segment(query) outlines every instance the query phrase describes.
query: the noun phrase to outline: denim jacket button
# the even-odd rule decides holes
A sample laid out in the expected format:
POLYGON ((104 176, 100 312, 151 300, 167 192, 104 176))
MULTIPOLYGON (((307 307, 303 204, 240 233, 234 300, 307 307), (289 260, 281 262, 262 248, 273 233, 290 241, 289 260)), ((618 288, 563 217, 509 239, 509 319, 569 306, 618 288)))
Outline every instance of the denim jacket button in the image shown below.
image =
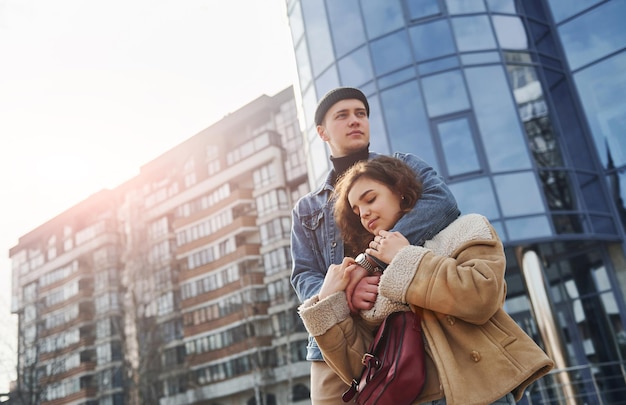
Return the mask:
POLYGON ((331 245, 333 248, 337 246, 337 242, 335 241, 334 240, 331 244, 331 245))

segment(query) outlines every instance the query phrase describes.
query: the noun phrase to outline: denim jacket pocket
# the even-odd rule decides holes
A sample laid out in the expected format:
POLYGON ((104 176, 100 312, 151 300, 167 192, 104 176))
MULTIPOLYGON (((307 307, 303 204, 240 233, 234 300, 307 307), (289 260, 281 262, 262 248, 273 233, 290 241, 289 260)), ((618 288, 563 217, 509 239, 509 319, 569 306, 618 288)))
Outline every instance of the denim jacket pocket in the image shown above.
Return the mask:
POLYGON ((323 219, 324 215, 323 209, 317 211, 312 213, 312 214, 301 217, 301 221, 303 226, 311 231, 315 231, 320 225, 323 219))

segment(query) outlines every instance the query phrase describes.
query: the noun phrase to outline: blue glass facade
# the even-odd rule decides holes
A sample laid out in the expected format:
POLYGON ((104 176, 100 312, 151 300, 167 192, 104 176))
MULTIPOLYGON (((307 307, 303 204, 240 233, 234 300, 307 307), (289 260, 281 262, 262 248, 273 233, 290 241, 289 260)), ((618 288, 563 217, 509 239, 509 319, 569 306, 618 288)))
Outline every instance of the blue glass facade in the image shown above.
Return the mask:
POLYGON ((319 185, 328 170, 328 151, 316 134, 312 116, 318 98, 334 86, 359 86, 369 97, 371 110, 372 150, 384 153, 411 152, 425 159, 445 177, 464 212, 477 212, 489 217, 505 243, 508 257, 508 310, 548 352, 559 358, 557 370, 542 385, 529 390, 529 401, 574 397, 582 403, 613 403, 626 396, 626 384, 623 373, 626 344, 624 230, 626 223, 626 29, 626 0, 286 0, 299 76, 296 89, 300 92, 308 152, 310 182, 319 185), (541 314, 550 312, 557 338, 551 339, 541 314), (548 298, 544 305, 531 287, 534 278, 546 284, 539 294, 548 298), (535 264, 524 264, 529 251, 539 258, 535 264))

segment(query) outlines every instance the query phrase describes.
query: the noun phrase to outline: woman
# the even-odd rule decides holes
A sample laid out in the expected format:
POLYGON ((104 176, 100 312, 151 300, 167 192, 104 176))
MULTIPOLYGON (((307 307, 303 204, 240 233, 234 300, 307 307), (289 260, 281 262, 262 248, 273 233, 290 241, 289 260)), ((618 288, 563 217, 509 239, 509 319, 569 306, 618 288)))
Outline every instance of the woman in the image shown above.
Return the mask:
POLYGON ((386 231, 413 206, 419 197, 420 186, 402 162, 390 157, 379 157, 373 160, 356 163, 339 181, 336 188, 335 217, 345 240, 353 246, 367 246, 364 252, 389 265, 380 277, 377 295, 372 309, 361 312, 360 317, 351 317, 345 289, 367 273, 351 257, 329 270, 319 294, 304 302, 298 310, 307 329, 315 338, 328 364, 348 384, 360 375, 362 368, 361 359, 372 339, 373 330, 389 313, 400 310, 410 310, 421 313, 425 344, 427 377, 424 389, 415 403, 449 404, 513 404, 521 398, 526 387, 549 371, 554 364, 531 338, 527 336, 503 309, 506 292, 504 275, 506 264, 502 243, 485 217, 475 214, 461 216, 422 247, 412 245, 399 233, 386 231))

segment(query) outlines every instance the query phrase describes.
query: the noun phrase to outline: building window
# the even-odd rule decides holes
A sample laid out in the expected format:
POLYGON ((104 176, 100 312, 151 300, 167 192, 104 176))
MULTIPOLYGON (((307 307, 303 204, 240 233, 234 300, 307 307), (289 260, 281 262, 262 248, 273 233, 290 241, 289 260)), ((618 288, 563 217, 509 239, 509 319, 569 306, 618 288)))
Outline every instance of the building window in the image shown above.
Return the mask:
POLYGON ((29 305, 25 305, 24 307, 24 311, 23 322, 25 323, 29 323, 36 319, 37 315, 37 309, 36 305, 31 304, 29 305))
POLYGON ((63 231, 64 237, 64 251, 68 251, 72 249, 73 247, 73 235, 72 228, 68 226, 65 226, 63 231))
POLYGON ((340 57, 363 44, 366 40, 364 28, 358 4, 358 0, 343 0, 341 1, 330 1, 326 3, 330 27, 334 41, 334 45, 336 53, 340 57), (345 21, 350 21, 350 24, 346 24, 345 21))
POLYGON ((54 234, 48 241, 48 248, 47 259, 50 260, 54 259, 57 255, 56 241, 56 237, 54 234))
POLYGON ((338 65, 339 70, 343 83, 349 84, 353 86, 360 86, 371 80, 374 75, 373 71, 371 55, 367 46, 364 46, 339 60, 338 65))
POLYGON ((63 349, 69 346, 79 342, 80 338, 80 331, 77 329, 72 329, 70 330, 61 332, 61 333, 44 338, 41 343, 40 348, 42 353, 47 353, 52 352, 63 349))
POLYGON ((208 175, 211 176, 219 172, 221 168, 220 161, 218 160, 213 160, 209 162, 207 166, 208 171, 208 175))
POLYGON ((448 176, 452 177, 465 174, 477 173, 481 171, 481 165, 475 136, 470 123, 467 117, 461 117, 438 122, 435 125, 439 138, 446 164, 446 171, 448 176))
POLYGON ((245 325, 240 325, 233 328, 191 340, 186 343, 186 353, 191 354, 198 354, 221 349, 243 341, 249 337, 255 335, 254 329, 250 323, 245 325))
POLYGON ((80 231, 76 232, 76 236, 75 240, 76 246, 78 246, 88 241, 93 239, 105 231, 105 221, 100 221, 98 222, 80 230, 80 231))
POLYGON ((162 264, 166 263, 171 259, 170 242, 169 240, 165 240, 152 246, 150 249, 148 257, 148 262, 152 264, 162 264))
POLYGON ((290 234, 291 224, 291 219, 288 217, 279 217, 281 218, 276 218, 266 223, 260 225, 260 229, 261 241, 265 244, 273 242, 279 240, 283 239, 288 238, 290 234))
POLYGON ((58 383, 56 383, 46 386, 43 395, 46 401, 54 401, 52 400, 63 398, 72 394, 80 391, 80 382, 79 378, 71 378, 58 383))
POLYGON ((276 189, 261 195, 256 198, 257 208, 259 217, 263 216, 276 211, 277 210, 282 210, 289 209, 289 205, 286 191, 283 189, 276 189))
POLYGON ((276 179, 275 165, 271 163, 261 167, 257 169, 253 172, 253 178, 254 186, 256 189, 264 187, 269 185, 273 183, 276 179))
POLYGON ((46 307, 50 307, 62 302, 78 294, 79 290, 79 285, 78 280, 74 280, 59 288, 52 290, 46 295, 45 299, 45 303, 46 307))
POLYGON ((440 0, 405 0, 406 6, 409 13, 409 18, 413 21, 433 16, 440 15, 441 11, 440 0))
POLYGON ((100 365, 110 362, 112 358, 111 347, 110 343, 105 343, 97 346, 96 349, 97 363, 100 365))
POLYGON ((476 124, 480 131, 485 158, 489 163, 490 172, 496 172, 525 169, 530 169, 532 165, 529 156, 527 143, 520 124, 517 108, 512 96, 510 86, 504 70, 501 66, 490 66, 486 67, 474 67, 465 69, 465 74, 475 114, 476 124), (489 92, 484 91, 489 87, 489 92))
POLYGON ((73 304, 62 309, 49 314, 45 319, 45 325, 46 329, 54 328, 69 322, 75 319, 79 316, 79 308, 77 304, 73 304))
POLYGON ((470 106, 468 97, 461 72, 455 71, 443 73, 427 77, 423 79, 423 91, 426 101, 426 109, 430 117, 435 117, 458 112, 469 109, 470 106))
POLYGON ((185 187, 189 187, 195 184, 196 182, 196 176, 195 172, 191 172, 184 175, 184 181, 185 187))
POLYGON ((217 288, 239 280, 239 270, 238 265, 232 265, 223 270, 216 272, 204 277, 182 285, 182 299, 188 299, 214 290, 217 288))
POLYGON ((206 159, 208 163, 207 165, 208 171, 208 175, 211 176, 220 171, 220 165, 219 150, 218 146, 214 145, 207 145, 206 150, 206 159))
POLYGON ((270 275, 287 269, 291 267, 291 255, 288 247, 282 247, 264 254, 263 257, 266 275, 270 275))
MULTIPOLYGON (((412 47, 416 60, 419 62, 454 54, 457 50, 448 20, 439 20, 432 22, 426 23, 414 26, 409 28, 409 34, 411 39, 412 47), (432 38, 437 38, 437 41, 433 41, 432 38)), ((420 5, 423 0, 419 0, 420 5)))
POLYGON ((31 302, 35 300, 37 296, 37 282, 32 282, 24 287, 23 290, 24 301, 27 302, 31 302))
POLYGON ((107 318, 97 321, 96 326, 96 336, 98 339, 102 339, 110 336, 111 334, 111 320, 108 318, 107 318))
POLYGON ((158 239, 162 237, 167 235, 168 231, 168 218, 165 216, 153 221, 149 225, 149 238, 153 240, 158 239))
POLYGON ((402 9, 402 4, 398 1, 361 0, 363 14, 365 22, 365 26, 369 38, 375 38, 400 28, 404 25, 404 17, 402 9))
POLYGON ((63 279, 68 277, 72 274, 78 271, 78 261, 74 261, 69 264, 63 267, 54 270, 48 273, 46 273, 40 278, 39 282, 42 287, 55 283, 63 279))
POLYGON ((97 297, 94 299, 96 313, 102 313, 106 312, 110 310, 118 310, 118 297, 116 293, 111 292, 97 297))
POLYGON ((185 187, 189 187, 195 184, 196 183, 195 162, 193 158, 190 158, 190 159, 186 161, 183 168, 184 176, 184 183, 185 187))
POLYGON ((213 261, 215 257, 213 249, 214 249, 213 245, 192 254, 187 258, 187 266, 189 270, 202 266, 209 263, 213 261))
POLYGON ((623 17, 626 13, 626 4, 622 1, 607 1, 602 5, 559 26, 559 32, 570 68, 574 71, 584 66, 615 52, 623 51, 626 40, 626 31, 623 27, 623 17))
POLYGON ((29 265, 31 270, 35 269, 43 265, 45 261, 44 255, 40 249, 29 249, 28 253, 29 259, 29 265))
MULTIPOLYGON (((483 15, 482 16, 456 17, 451 19, 457 45, 460 52, 466 52, 496 49, 496 42, 489 18, 483 15)), ((474 4, 479 2, 470 2, 474 4)))
POLYGON ((411 64, 413 60, 408 37, 405 31, 403 30, 393 34, 371 42, 371 47, 374 69, 377 75, 383 75, 411 64))
POLYGON ((157 300, 158 315, 164 315, 172 312, 174 308, 174 297, 172 292, 167 292, 159 297, 157 300))

